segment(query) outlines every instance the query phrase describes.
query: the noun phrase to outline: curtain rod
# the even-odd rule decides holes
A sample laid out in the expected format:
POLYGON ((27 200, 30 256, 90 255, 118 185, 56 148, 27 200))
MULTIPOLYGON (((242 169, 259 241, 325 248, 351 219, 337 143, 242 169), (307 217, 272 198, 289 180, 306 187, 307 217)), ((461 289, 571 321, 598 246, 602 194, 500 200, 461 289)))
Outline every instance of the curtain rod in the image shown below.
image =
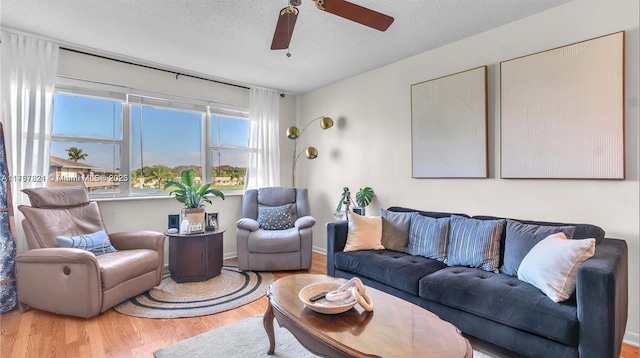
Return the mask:
POLYGON ((137 66, 154 70, 175 74, 177 80, 179 76, 183 76, 206 81, 232 86, 245 89, 251 89, 248 87, 244 86, 202 77, 183 73, 179 72, 141 64, 119 59, 111 58, 106 56, 100 55, 78 50, 60 46, 60 49, 85 55, 87 55, 103 59, 114 61, 125 64, 137 66))

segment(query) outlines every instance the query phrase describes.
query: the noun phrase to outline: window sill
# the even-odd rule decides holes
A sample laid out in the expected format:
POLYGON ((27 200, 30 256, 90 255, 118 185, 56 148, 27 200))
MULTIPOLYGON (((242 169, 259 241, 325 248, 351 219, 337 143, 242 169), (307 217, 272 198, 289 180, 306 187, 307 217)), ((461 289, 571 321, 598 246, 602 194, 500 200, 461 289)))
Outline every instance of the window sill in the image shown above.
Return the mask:
MULTIPOLYGON (((101 202, 122 201, 128 201, 151 200, 165 200, 169 199, 174 201, 176 197, 167 195, 159 196, 140 196, 118 197, 97 197, 93 198, 90 196, 91 201, 101 202)), ((224 193, 225 197, 234 197, 238 196, 242 197, 245 191, 241 190, 235 190, 233 191, 229 191, 224 193)), ((216 196, 210 195, 208 197, 214 197, 216 196)))

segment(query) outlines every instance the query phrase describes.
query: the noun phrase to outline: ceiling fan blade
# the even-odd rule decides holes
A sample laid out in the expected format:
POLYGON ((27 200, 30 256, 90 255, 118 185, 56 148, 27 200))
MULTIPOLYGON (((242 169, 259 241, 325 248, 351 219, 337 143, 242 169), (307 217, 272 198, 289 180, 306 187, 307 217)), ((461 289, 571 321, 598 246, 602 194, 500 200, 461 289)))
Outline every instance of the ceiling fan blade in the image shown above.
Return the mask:
POLYGON ((316 3, 320 9, 333 14, 381 31, 385 31, 393 23, 394 18, 370 9, 342 0, 318 0, 316 3))
POLYGON ((291 40, 293 32, 297 18, 299 12, 297 8, 293 6, 289 6, 282 9, 279 16, 274 35, 271 46, 271 50, 287 49, 291 40))

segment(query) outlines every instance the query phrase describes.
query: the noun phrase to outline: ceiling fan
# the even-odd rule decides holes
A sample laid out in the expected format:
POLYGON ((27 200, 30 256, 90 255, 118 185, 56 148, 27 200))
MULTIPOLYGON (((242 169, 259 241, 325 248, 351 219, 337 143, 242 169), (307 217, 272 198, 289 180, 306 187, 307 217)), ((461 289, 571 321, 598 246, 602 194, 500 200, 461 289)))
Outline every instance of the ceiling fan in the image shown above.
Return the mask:
MULTIPOLYGON (((324 11, 381 31, 385 31, 393 22, 394 18, 384 14, 375 11, 344 0, 312 0, 320 10, 324 11)), ((298 7, 302 0, 289 0, 289 5, 281 10, 278 19, 274 35, 271 46, 272 50, 288 49, 290 43, 295 25, 299 12, 298 7)), ((288 57, 292 55, 287 53, 288 57)))

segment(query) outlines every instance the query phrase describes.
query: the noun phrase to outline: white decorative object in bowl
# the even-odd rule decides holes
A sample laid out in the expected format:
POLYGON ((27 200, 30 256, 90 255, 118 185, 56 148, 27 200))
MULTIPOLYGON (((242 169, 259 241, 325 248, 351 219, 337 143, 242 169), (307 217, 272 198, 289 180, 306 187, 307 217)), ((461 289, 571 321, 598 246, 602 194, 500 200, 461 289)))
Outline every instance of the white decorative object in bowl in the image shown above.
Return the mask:
POLYGON ((309 299, 319 294, 335 291, 343 285, 343 283, 320 282, 305 286, 299 293, 299 299, 310 309, 316 312, 326 314, 337 314, 345 312, 354 307, 357 301, 348 299, 329 302, 324 298, 319 299, 318 301, 312 302, 309 299))

